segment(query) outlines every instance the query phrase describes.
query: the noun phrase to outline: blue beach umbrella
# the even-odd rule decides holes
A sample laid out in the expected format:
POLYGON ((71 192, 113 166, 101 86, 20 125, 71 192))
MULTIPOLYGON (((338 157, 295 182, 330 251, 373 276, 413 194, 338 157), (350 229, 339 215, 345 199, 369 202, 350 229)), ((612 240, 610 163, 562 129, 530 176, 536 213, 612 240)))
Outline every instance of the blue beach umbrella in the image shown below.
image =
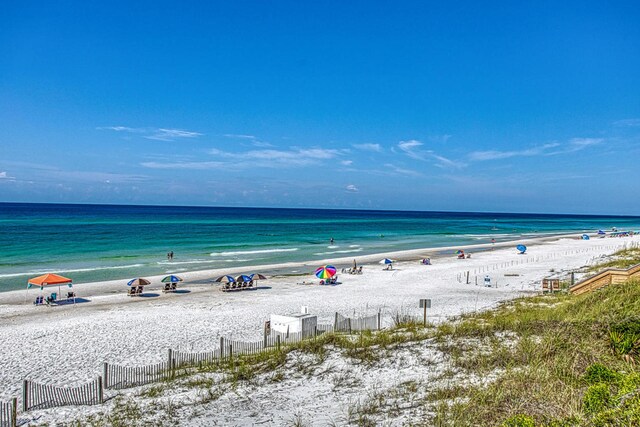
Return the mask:
POLYGON ((247 275, 244 275, 244 274, 237 277, 236 276, 236 281, 239 282, 248 282, 252 281, 252 277, 247 275))
POLYGON ((172 275, 171 275, 163 278, 162 281, 164 283, 177 283, 183 281, 183 279, 178 276, 172 275))
POLYGON ((582 237, 583 240, 588 240, 590 239, 589 235, 585 234, 583 234, 582 237))
POLYGON ((519 250, 521 254, 524 254, 526 252, 527 248, 525 245, 517 245, 517 250, 519 250))
POLYGON ((386 258, 380 261, 381 264, 392 264, 393 262, 393 260, 386 258))

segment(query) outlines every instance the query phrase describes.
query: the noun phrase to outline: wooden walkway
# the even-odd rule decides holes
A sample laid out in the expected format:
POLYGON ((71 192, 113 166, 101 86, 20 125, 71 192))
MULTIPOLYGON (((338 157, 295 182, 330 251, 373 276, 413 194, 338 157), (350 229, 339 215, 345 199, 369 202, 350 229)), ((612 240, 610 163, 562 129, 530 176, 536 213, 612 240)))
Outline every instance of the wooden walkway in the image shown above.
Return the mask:
POLYGON ((633 278, 640 278, 640 264, 637 264, 626 269, 612 268, 606 269, 577 283, 569 289, 571 294, 578 295, 596 290, 606 286, 624 283, 633 278))

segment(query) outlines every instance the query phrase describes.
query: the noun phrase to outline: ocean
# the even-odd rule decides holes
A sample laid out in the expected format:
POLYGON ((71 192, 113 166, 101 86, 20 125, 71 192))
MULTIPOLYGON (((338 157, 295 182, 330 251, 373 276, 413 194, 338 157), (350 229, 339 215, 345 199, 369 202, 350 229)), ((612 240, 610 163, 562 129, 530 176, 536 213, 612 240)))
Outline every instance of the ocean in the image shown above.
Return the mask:
POLYGON ((392 251, 490 242, 492 238, 501 241, 571 232, 594 232, 599 229, 640 230, 640 217, 482 213, 252 208, 45 204, 0 203, 0 291, 25 289, 28 278, 48 272, 54 272, 70 277, 77 283, 137 277, 207 269, 347 257, 392 251), (172 250, 174 254, 173 260, 167 260, 167 254, 172 250))

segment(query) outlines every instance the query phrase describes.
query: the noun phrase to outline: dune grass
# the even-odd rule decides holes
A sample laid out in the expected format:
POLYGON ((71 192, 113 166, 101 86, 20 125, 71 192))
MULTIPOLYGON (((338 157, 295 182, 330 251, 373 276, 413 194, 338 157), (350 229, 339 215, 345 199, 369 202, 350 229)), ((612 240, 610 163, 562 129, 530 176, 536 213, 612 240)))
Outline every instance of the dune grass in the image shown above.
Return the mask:
POLYGON ((464 388, 458 384, 446 390, 435 390, 431 397, 437 412, 433 424, 439 426, 613 426, 640 425, 640 377, 636 366, 640 349, 640 282, 631 282, 578 297, 559 295, 523 298, 505 304, 496 310, 465 316, 457 322, 444 324, 438 328, 437 339, 441 350, 450 355, 452 365, 470 377, 489 378, 486 383, 464 388))
POLYGON ((639 263, 640 263, 640 247, 634 247, 636 246, 618 251, 612 255, 610 260, 593 266, 589 268, 589 271, 594 272, 600 271, 607 268, 628 268, 639 263))

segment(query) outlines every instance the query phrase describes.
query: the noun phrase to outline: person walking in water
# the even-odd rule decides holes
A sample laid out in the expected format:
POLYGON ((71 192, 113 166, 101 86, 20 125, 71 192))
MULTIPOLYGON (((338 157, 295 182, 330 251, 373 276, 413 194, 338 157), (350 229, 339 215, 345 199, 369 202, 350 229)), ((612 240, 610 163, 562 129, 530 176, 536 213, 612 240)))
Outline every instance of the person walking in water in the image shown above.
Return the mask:
POLYGON ((173 260, 174 254, 174 253, 172 250, 169 254, 170 256, 170 260, 173 260))
POLYGON ((333 245, 334 243, 334 239, 332 236, 330 239, 330 244, 333 245))

